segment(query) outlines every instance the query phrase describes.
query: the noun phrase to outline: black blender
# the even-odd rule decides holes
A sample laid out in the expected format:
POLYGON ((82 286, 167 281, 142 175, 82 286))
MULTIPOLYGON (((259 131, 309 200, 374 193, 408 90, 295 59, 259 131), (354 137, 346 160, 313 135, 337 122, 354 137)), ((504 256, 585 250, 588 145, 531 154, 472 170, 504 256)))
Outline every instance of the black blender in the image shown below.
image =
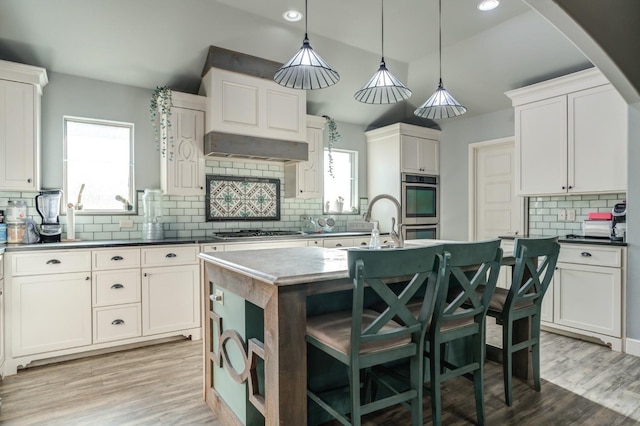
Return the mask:
POLYGON ((39 231, 41 242, 46 243, 61 242, 62 227, 59 221, 59 215, 62 191, 57 189, 55 190, 42 190, 35 198, 36 209, 42 219, 41 223, 39 226, 39 231))

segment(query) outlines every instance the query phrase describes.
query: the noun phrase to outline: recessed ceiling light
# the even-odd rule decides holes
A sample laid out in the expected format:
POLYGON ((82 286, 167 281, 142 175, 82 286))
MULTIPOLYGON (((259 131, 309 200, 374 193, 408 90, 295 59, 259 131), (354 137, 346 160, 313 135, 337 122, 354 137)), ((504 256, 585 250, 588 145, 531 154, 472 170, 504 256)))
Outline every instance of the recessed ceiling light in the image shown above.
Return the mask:
POLYGON ((290 22, 295 22, 299 21, 303 18, 303 14, 301 12, 294 10, 289 10, 283 13, 283 18, 286 20, 290 22))
POLYGON ((482 11, 489 11, 495 9, 500 4, 499 0, 483 0, 478 3, 478 9, 482 11))

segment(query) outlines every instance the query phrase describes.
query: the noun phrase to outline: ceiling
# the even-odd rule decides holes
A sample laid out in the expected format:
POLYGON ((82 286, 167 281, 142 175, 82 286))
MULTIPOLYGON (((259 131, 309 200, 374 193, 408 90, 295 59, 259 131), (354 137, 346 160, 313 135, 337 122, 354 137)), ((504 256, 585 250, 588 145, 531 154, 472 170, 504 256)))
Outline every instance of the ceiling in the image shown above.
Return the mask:
MULTIPOLYGON (((280 17, 285 10, 295 8, 304 11, 304 0, 55 0, 0 0, 0 58, 44 67, 51 71, 151 89, 157 86, 168 85, 175 90, 197 93, 208 47, 213 45, 284 63, 301 47, 305 22, 289 23, 280 17)), ((397 105, 366 105, 353 100, 353 95, 377 70, 381 54, 381 3, 374 0, 310 0, 309 4, 308 29, 311 45, 341 76, 340 82, 331 88, 308 92, 308 112, 366 126, 412 118, 412 111, 432 94, 438 83, 438 0, 386 0, 384 14, 384 54, 389 70, 414 92, 409 100, 397 105)), ((468 108, 467 117, 509 108, 511 104, 503 92, 522 86, 589 67, 591 63, 577 48, 540 15, 521 0, 502 0, 498 8, 490 12, 480 12, 476 7, 477 0, 445 0, 442 14, 442 72, 445 86, 456 99, 468 108)))

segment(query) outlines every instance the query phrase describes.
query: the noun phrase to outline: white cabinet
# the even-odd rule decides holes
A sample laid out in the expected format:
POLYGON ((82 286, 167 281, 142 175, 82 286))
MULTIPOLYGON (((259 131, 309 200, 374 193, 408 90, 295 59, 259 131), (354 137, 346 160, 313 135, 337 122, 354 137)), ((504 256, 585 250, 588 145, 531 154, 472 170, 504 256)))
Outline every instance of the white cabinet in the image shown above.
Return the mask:
POLYGON ((205 123, 206 97, 177 92, 172 92, 171 129, 173 140, 173 148, 163 158, 161 155, 161 189, 165 195, 179 195, 188 196, 205 194, 205 159, 203 151, 205 123))
POLYGON ((42 89, 48 82, 45 69, 6 61, 0 61, 0 130, 0 190, 11 191, 34 191, 40 188, 40 100, 42 89))
POLYGON ((439 140, 429 139, 408 135, 401 135, 401 170, 405 173, 439 175, 439 140))
POLYGON ((192 330, 200 328, 200 284, 198 259, 199 245, 186 245, 184 246, 165 246, 142 249, 142 336, 148 336, 171 332, 192 330))
POLYGON ((520 195, 580 194, 609 192, 613 193, 626 192, 627 168, 626 162, 619 159, 627 153, 627 106, 624 100, 597 69, 593 68, 556 79, 507 92, 515 109, 516 163, 516 192, 520 195))
POLYGON ((0 375, 4 376, 5 347, 4 336, 4 327, 5 323, 4 318, 5 313, 4 304, 4 288, 3 257, 0 253, 0 375))
POLYGON ((548 328, 597 338, 620 352, 622 346, 623 332, 623 320, 624 268, 626 253, 625 247, 611 247, 598 245, 562 244, 552 285, 548 290, 542 306, 542 324, 548 328))
POLYGON ((308 144, 308 160, 303 162, 287 163, 284 167, 285 198, 321 199, 323 195, 323 177, 324 141, 323 134, 325 123, 324 117, 307 116, 307 136, 306 140, 308 144))
POLYGON ((306 91, 290 89, 281 86, 271 80, 214 68, 210 68, 203 78, 203 86, 207 96, 206 132, 212 131, 264 138, 277 139, 292 141, 306 141, 306 91))

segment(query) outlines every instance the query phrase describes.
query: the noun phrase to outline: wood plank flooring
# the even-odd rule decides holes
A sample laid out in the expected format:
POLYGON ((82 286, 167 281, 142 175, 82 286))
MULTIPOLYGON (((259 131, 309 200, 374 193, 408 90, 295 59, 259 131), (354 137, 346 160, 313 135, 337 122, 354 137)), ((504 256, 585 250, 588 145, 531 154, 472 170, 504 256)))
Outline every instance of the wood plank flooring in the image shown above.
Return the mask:
MULTIPOLYGON (((1 425, 208 425, 221 426, 202 400, 202 342, 186 340, 22 370, 18 375, 5 378, 0 384, 2 402, 1 425)), ((489 425, 640 425, 640 358, 611 351, 605 347, 545 332, 542 341, 542 392, 536 393, 528 383, 514 379, 514 406, 508 407, 504 404, 501 365, 487 362, 485 388, 487 421, 489 425)), ((459 377, 443 386, 444 425, 475 425, 475 410, 471 382, 459 377)), ((383 413, 376 413, 368 417, 365 424, 370 425, 394 426, 411 424, 407 409, 399 407, 383 413)), ((430 398, 424 398, 424 425, 430 425, 430 398)))

